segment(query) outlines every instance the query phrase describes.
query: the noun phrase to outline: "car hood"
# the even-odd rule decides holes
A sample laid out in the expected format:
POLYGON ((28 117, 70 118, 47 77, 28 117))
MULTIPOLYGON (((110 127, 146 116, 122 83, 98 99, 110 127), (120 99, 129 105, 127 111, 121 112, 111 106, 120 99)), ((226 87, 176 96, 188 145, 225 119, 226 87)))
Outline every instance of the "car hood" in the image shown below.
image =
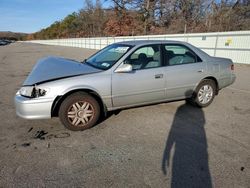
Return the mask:
POLYGON ((31 72, 28 76, 26 80, 24 81, 23 85, 32 85, 63 78, 87 74, 99 72, 102 70, 98 69, 97 69, 86 64, 78 62, 74 60, 66 59, 58 57, 49 57, 41 59, 40 59, 34 67, 31 72))

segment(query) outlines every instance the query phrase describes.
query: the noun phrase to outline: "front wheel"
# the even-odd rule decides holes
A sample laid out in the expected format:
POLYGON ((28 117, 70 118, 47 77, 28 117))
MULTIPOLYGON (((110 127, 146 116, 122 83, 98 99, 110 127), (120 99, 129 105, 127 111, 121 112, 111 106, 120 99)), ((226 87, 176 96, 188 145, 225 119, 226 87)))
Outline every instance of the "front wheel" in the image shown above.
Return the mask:
POLYGON ((95 99, 95 98, 88 94, 84 92, 77 92, 67 97, 62 103, 59 110, 59 117, 63 125, 67 128, 73 131, 79 131, 84 130, 90 128, 95 125, 99 118, 100 114, 100 107, 98 103, 95 99))
POLYGON ((214 81, 212 80, 203 80, 198 86, 196 89, 196 90, 192 99, 193 103, 194 103, 199 107, 206 107, 211 104, 214 98, 216 91, 216 86, 214 81))

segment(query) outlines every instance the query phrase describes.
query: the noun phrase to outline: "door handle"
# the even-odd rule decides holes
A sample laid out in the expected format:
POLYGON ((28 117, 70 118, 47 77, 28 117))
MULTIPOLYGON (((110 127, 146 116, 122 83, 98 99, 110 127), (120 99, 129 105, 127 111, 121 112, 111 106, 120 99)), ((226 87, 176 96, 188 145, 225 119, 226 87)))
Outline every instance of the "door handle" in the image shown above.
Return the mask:
POLYGON ((203 73, 205 71, 202 69, 197 71, 199 73, 203 73))
POLYGON ((163 78, 163 74, 157 74, 156 76, 155 74, 155 79, 163 78))

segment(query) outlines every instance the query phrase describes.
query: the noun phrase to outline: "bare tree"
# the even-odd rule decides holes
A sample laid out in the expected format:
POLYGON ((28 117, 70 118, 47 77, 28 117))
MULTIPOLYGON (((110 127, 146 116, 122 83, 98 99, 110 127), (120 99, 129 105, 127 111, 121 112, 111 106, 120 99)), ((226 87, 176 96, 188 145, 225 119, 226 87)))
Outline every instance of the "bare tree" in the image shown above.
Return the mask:
POLYGON ((186 32, 190 33, 195 32, 231 31, 238 30, 250 30, 250 0, 173 0, 108 0, 112 5, 109 9, 104 9, 100 1, 85 0, 85 6, 79 12, 70 14, 61 21, 58 21, 54 23, 49 27, 28 36, 29 38, 40 39, 60 38, 69 37, 119 36, 130 35, 154 34, 177 33, 181 33, 186 32))

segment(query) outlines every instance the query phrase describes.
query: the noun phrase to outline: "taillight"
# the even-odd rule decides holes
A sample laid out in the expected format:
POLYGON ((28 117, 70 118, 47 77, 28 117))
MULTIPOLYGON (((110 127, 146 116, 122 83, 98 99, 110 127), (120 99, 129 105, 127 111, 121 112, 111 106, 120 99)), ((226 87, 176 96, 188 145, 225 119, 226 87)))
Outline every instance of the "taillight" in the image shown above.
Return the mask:
POLYGON ((231 65, 231 69, 233 72, 234 68, 234 64, 231 65))

